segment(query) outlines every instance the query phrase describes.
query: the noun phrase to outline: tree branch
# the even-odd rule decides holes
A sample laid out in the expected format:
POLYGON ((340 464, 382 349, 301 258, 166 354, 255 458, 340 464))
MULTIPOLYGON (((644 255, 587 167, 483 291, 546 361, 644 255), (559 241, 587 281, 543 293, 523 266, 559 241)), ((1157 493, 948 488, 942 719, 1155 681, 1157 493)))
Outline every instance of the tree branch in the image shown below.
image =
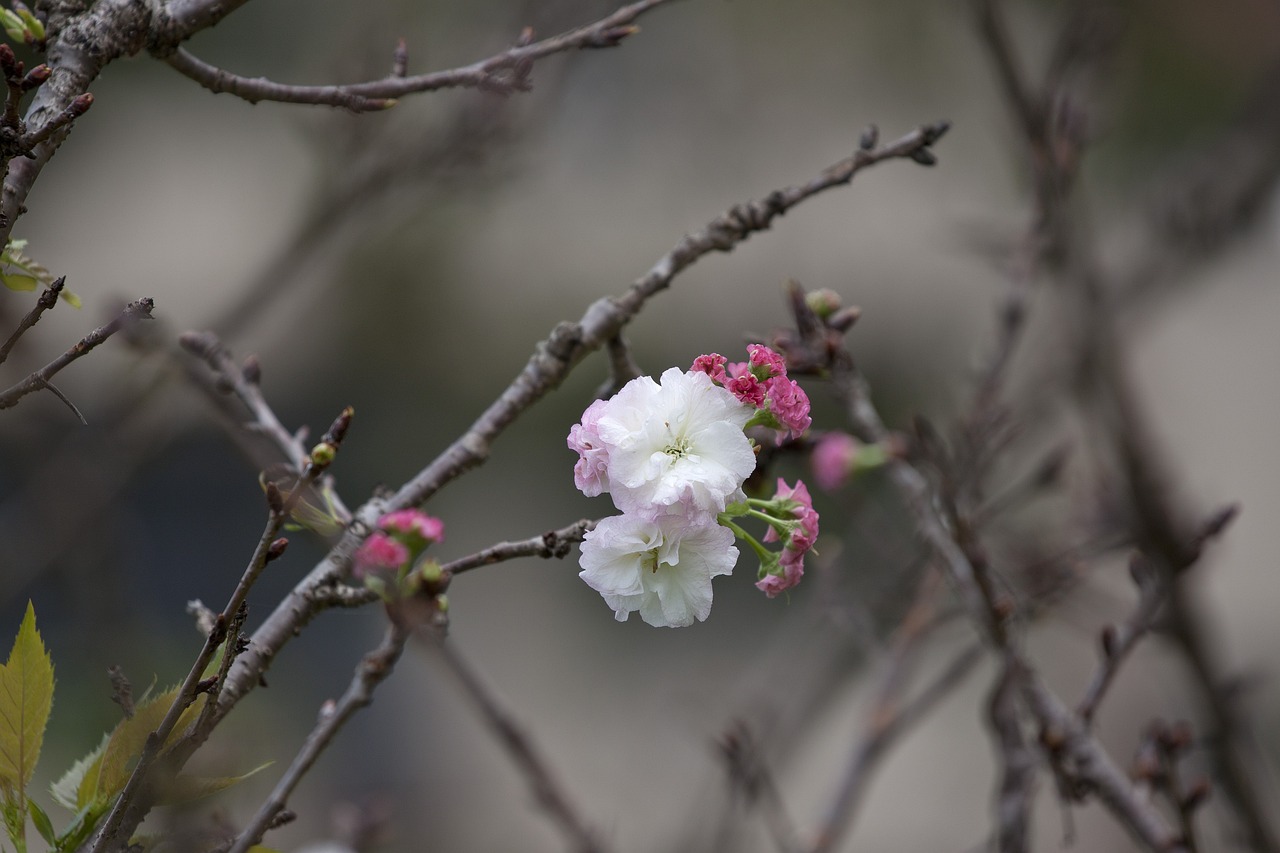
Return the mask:
POLYGON ((69 364, 87 354, 123 328, 142 319, 150 319, 154 301, 149 298, 143 298, 128 304, 115 319, 91 332, 60 356, 8 389, 0 393, 0 409, 13 407, 26 395, 51 386, 49 380, 69 364))
POLYGON ((263 101, 336 106, 359 112, 385 109, 395 105, 395 99, 406 95, 450 88, 479 88, 504 94, 529 90, 528 76, 534 62, 549 55, 579 49, 614 47, 639 30, 630 23, 646 12, 671 0, 644 0, 621 8, 598 21, 531 44, 519 44, 486 59, 458 68, 411 76, 393 73, 381 79, 361 83, 318 86, 302 86, 283 84, 260 78, 247 78, 230 73, 198 59, 184 50, 162 45, 152 49, 172 67, 215 93, 230 93, 252 103, 263 101))

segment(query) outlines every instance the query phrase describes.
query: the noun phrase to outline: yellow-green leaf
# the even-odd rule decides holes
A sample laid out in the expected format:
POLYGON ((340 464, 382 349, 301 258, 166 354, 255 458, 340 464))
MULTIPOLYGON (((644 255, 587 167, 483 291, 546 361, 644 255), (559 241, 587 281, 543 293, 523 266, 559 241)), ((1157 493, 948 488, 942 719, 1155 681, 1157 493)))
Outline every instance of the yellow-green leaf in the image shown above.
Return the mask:
POLYGON ((52 845, 56 844, 56 833, 49 817, 35 801, 28 797, 27 806, 32 822, 40 835, 48 844, 52 845))
POLYGON ((38 759, 52 704, 54 681, 53 667, 36 628, 34 609, 30 602, 7 663, 0 667, 0 786, 24 792, 38 759))
POLYGON ((179 775, 168 788, 160 793, 157 803, 164 806, 185 804, 214 794, 233 786, 268 767, 274 762, 268 761, 241 775, 221 777, 206 777, 190 775, 179 775))
POLYGON ((57 803, 73 811, 78 810, 88 803, 80 801, 80 793, 91 768, 95 768, 90 790, 96 788, 97 768, 110 736, 107 732, 102 738, 97 748, 77 761, 59 780, 51 785, 50 792, 57 803))
POLYGON ((37 278, 30 275, 19 273, 0 273, 0 280, 8 290, 21 292, 34 291, 38 286, 39 282, 37 278))
MULTIPOLYGON (((122 790, 143 750, 149 734, 158 728, 180 691, 179 687, 175 686, 137 706, 133 717, 121 721, 111 735, 99 763, 89 802, 112 798, 122 790)), ((184 710, 163 746, 170 746, 192 724, 207 700, 207 695, 203 694, 184 710)), ((95 769, 91 766, 83 782, 88 783, 95 769)), ((82 784, 82 803, 85 788, 82 784)))

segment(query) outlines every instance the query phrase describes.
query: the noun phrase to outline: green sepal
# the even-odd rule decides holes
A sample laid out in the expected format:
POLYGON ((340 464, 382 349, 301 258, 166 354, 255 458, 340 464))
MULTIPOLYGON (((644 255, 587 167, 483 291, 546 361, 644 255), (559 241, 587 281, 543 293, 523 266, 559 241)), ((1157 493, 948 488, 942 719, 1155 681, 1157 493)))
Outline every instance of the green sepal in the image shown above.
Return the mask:
POLYGON ((56 845, 56 833, 49 817, 35 801, 27 797, 27 806, 32 822, 40 836, 47 844, 56 845))

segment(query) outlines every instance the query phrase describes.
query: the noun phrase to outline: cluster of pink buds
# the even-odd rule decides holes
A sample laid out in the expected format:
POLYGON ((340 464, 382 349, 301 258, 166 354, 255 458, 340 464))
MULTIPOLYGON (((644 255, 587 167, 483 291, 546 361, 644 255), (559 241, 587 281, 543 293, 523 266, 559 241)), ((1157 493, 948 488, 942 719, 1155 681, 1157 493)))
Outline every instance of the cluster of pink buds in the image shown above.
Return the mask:
POLYGON ((692 371, 707 373, 714 382, 730 391, 738 400, 755 408, 757 413, 748 421, 747 427, 760 425, 776 430, 780 439, 787 435, 798 436, 805 432, 811 424, 809 399, 801 386, 787 376, 787 366, 782 356, 768 347, 760 344, 752 344, 747 347, 749 359, 745 362, 729 363, 725 357, 715 353, 700 356, 693 362, 692 371))
POLYGON ((376 530, 367 538, 353 556, 354 575, 387 601, 413 593, 424 579, 439 578, 439 566, 435 561, 419 560, 430 545, 444 540, 444 525, 442 521, 419 510, 410 508, 391 512, 379 519, 376 530))

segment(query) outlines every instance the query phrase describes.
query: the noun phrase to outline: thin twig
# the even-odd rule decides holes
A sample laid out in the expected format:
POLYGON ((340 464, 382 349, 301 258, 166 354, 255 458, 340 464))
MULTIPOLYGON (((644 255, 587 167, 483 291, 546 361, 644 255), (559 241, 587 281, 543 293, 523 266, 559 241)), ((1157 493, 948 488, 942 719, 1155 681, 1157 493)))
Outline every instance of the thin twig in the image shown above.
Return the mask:
POLYGON ((1017 706, 1019 680, 1016 664, 1007 663, 1002 669, 993 690, 988 708, 988 718, 994 731, 1000 759, 1001 777, 996 800, 996 850, 1000 853, 1027 853, 1030 849, 1030 820, 1034 802, 1036 767, 1034 755, 1024 736, 1017 706))
POLYGON ((522 557, 563 558, 568 554, 573 544, 581 542, 587 532, 594 528, 596 520, 583 519, 565 527, 523 540, 501 542, 470 555, 443 564, 441 568, 446 577, 459 574, 479 567, 522 557))
POLYGON ((285 809, 292 792, 346 723, 360 710, 372 702, 374 690, 391 674, 409 636, 395 621, 391 621, 380 645, 361 660, 343 696, 333 705, 322 709, 318 721, 294 759, 269 796, 230 847, 229 853, 243 853, 260 841, 273 822, 285 809))
POLYGON ((955 689, 986 654, 980 644, 973 642, 952 658, 939 675, 926 685, 914 699, 900 704, 895 685, 893 695, 878 697, 877 706, 867 724, 867 730, 855 748, 851 761, 811 847, 811 853, 825 853, 836 849, 850 826, 869 783, 872 773, 889 749, 894 744, 955 689))
POLYGON ((406 95, 450 88, 480 88, 505 94, 530 89, 527 76, 534 62, 549 55, 577 49, 615 47, 639 29, 629 24, 646 12, 670 0, 644 0, 623 7, 594 23, 527 45, 517 45, 479 62, 453 69, 411 76, 393 73, 379 80, 352 84, 317 86, 297 86, 278 83, 262 78, 248 78, 232 74, 200 60, 180 48, 163 57, 174 68, 214 93, 230 93, 250 102, 270 101, 343 107, 357 112, 384 109, 394 105, 395 99, 406 95))
POLYGON ((22 336, 39 321, 44 312, 55 307, 60 293, 65 283, 65 276, 58 278, 45 288, 37 300, 35 306, 24 316, 8 339, 0 349, 0 364, 4 363, 15 345, 22 336))
POLYGON ((607 849, 590 829, 556 778, 546 760, 529 735, 488 689, 477 674, 450 643, 434 629, 418 626, 413 635, 435 649, 480 713, 481 718, 525 778, 537 802, 552 818, 559 827, 573 850, 579 853, 602 853, 607 849))
POLYGON ((25 396, 36 391, 49 387, 49 380, 69 364, 87 354, 122 328, 141 319, 149 319, 154 303, 151 298, 143 298, 128 304, 115 319, 91 332, 59 357, 0 394, 0 409, 11 408, 25 396))
MULTIPOLYGON (((244 427, 268 438, 286 459, 292 475, 305 464, 309 450, 303 442, 303 434, 289 431, 281 422, 261 390, 261 368, 256 357, 251 356, 242 364, 237 363, 229 350, 213 332, 184 332, 178 340, 184 350, 197 356, 215 375, 214 391, 232 392, 252 418, 244 427)), ((350 523, 351 513, 334 490, 331 476, 324 474, 316 485, 338 522, 342 524, 350 523)))
POLYGON ((1166 597, 1168 585, 1160 581, 1153 566, 1148 565, 1143 557, 1137 555, 1131 563, 1131 572, 1140 594, 1133 610, 1121 625, 1104 627, 1101 637, 1102 656, 1092 679, 1076 709, 1077 713, 1086 726, 1090 724, 1108 688, 1130 651, 1147 632, 1166 597))
POLYGON ((717 742, 718 751, 725 761, 731 784, 744 795, 748 803, 760 805, 764 821, 780 853, 792 853, 801 849, 795 826, 784 804, 762 752, 750 727, 745 721, 738 720, 717 742))

